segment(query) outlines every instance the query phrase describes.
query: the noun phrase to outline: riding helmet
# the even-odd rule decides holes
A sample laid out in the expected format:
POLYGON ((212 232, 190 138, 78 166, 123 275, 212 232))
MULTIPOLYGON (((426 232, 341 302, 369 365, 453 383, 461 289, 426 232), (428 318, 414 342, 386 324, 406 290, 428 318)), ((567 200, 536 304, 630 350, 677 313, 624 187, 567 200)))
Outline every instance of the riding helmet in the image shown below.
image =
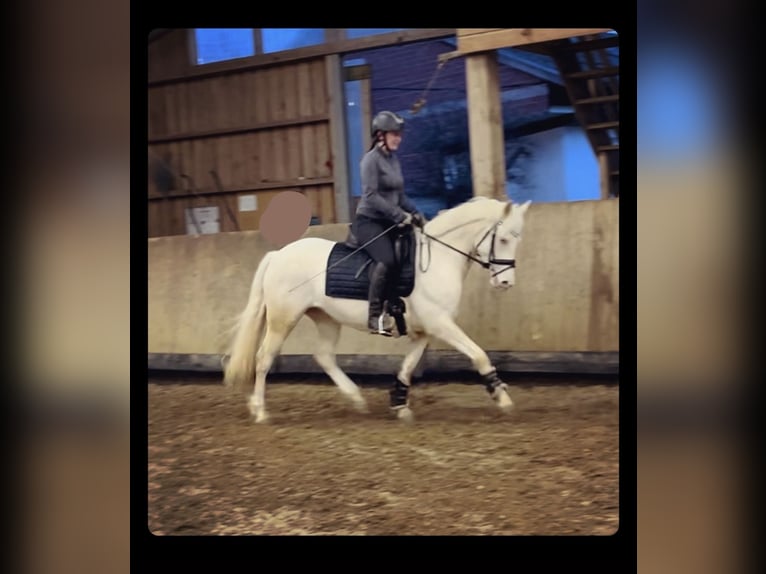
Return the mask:
POLYGON ((371 134, 374 138, 378 132, 402 131, 404 127, 404 119, 398 115, 390 111, 381 111, 373 118, 372 125, 371 134))

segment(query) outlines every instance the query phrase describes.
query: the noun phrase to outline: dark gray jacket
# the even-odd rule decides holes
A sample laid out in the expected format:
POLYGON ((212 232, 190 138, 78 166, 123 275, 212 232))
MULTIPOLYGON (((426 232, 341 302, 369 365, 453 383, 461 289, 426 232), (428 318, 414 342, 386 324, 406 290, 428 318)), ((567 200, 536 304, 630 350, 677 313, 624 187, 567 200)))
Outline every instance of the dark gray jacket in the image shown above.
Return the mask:
POLYGON ((406 213, 417 213, 417 207, 404 193, 404 181, 399 161, 394 153, 388 154, 377 145, 361 159, 361 174, 362 196, 355 213, 376 219, 385 219, 399 224, 405 219, 406 213))

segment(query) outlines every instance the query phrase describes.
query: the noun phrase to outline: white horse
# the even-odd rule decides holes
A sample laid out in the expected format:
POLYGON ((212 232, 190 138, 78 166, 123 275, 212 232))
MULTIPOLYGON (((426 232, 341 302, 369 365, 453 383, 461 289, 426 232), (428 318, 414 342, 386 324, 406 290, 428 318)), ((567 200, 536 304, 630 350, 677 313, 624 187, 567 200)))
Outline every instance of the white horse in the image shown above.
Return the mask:
MULTIPOLYGON (((413 344, 403 361, 391 394, 391 406, 399 419, 412 420, 412 415, 407 398, 411 377, 431 338, 436 337, 467 356, 481 376, 491 397, 501 409, 509 409, 513 404, 506 385, 499 378, 487 355, 456 323, 463 284, 471 264, 477 262, 487 269, 490 287, 497 289, 509 289, 515 283, 515 254, 521 238, 525 214, 530 203, 517 204, 478 197, 439 214, 415 234, 420 245, 416 252, 414 289, 405 299, 408 335, 413 344)), ((248 406, 256 422, 266 422, 265 393, 266 377, 284 342, 302 316, 308 315, 316 325, 319 334, 314 358, 324 371, 361 412, 367 412, 367 406, 359 388, 336 364, 335 351, 342 324, 367 333, 368 301, 329 297, 325 293, 324 271, 334 242, 320 238, 303 238, 264 255, 255 273, 246 307, 238 319, 224 375, 225 385, 240 388, 254 384, 254 392, 249 396, 248 406)))

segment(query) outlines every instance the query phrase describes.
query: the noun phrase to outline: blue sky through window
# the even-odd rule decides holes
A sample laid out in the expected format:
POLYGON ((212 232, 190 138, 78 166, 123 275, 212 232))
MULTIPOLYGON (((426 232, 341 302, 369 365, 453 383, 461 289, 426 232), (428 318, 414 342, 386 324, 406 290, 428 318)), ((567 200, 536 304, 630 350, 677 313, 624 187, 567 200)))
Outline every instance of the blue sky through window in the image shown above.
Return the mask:
MULTIPOLYGON (((195 33, 197 64, 203 64, 251 56, 255 54, 254 29, 244 29, 227 28, 221 29, 207 29, 197 28, 195 33)), ((325 43, 325 29, 309 29, 274 28, 261 30, 263 53, 271 53, 325 43)), ((347 38, 352 39, 391 32, 405 30, 404 28, 386 28, 371 29, 347 29, 347 38)))
POLYGON ((276 28, 274 29, 262 29, 261 33, 264 53, 269 53, 299 48, 307 46, 320 44, 324 42, 324 29, 298 29, 276 28))
POLYGON ((255 55, 253 29, 199 29, 195 30, 196 50, 196 64, 204 64, 255 55))

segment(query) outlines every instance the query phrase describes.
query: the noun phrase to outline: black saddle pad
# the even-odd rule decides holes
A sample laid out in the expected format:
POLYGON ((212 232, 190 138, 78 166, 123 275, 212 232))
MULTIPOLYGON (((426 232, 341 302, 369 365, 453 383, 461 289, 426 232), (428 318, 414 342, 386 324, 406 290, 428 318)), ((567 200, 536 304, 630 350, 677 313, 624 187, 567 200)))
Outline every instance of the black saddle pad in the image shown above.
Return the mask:
MULTIPOLYGON (((372 261, 368 254, 362 250, 348 257, 355 250, 342 242, 338 242, 333 247, 328 258, 325 288, 325 294, 330 297, 364 300, 368 300, 369 288, 369 265, 372 261)), ((411 234, 403 238, 401 268, 396 292, 399 297, 406 297, 410 295, 414 287, 415 240, 411 234)))

